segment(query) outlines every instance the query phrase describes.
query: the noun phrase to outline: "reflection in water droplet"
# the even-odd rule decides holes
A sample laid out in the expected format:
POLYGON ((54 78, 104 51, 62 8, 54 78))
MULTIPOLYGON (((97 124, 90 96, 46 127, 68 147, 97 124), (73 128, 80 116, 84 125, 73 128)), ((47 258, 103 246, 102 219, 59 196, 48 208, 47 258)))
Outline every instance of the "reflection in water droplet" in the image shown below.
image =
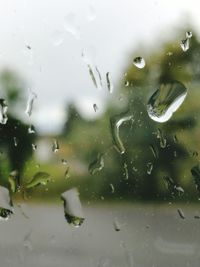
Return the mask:
POLYGON ((57 139, 54 139, 52 147, 52 151, 55 153, 58 152, 59 148, 59 145, 57 139))
POLYGON ((192 176, 193 176, 196 187, 196 188, 199 192, 200 194, 200 165, 198 165, 194 166, 191 170, 192 176))
POLYGON ((181 209, 177 209, 177 211, 181 219, 185 219, 185 217, 184 213, 181 209))
POLYGON ((107 87, 109 92, 112 93, 114 88, 113 84, 111 80, 110 74, 108 71, 106 74, 107 87))
POLYGON ((10 185, 10 190, 14 193, 18 191, 20 191, 20 179, 19 172, 16 170, 12 170, 14 171, 10 172, 8 179, 8 181, 10 185))
POLYGON ((93 104, 93 108, 95 112, 97 112, 98 108, 97 104, 93 104))
POLYGON ((115 218, 113 223, 115 231, 117 231, 117 232, 121 230, 121 226, 117 218, 115 218))
POLYGON ((110 184, 111 192, 112 193, 116 192, 115 191, 115 189, 112 183, 110 184))
POLYGON ((9 193, 8 189, 2 186, 0 186, 0 221, 2 220, 7 221, 13 213, 13 209, 12 204, 9 193))
POLYGON ((67 221, 69 224, 73 224, 75 227, 79 227, 83 222, 85 218, 84 219, 82 208, 81 202, 80 202, 78 190, 75 188, 71 188, 73 189, 68 190, 61 194, 61 199, 63 200, 64 204, 64 209, 65 217, 67 221))
POLYGON ((151 175, 151 173, 153 169, 153 164, 150 162, 148 162, 147 165, 147 174, 150 175, 151 175))
POLYGON ((26 184, 26 188, 29 188, 27 189, 40 185, 45 185, 50 181, 52 180, 51 176, 49 176, 51 175, 45 172, 37 172, 33 177, 31 181, 26 184))
POLYGON ((147 105, 147 109, 149 117, 153 120, 162 123, 168 121, 176 110, 180 107, 184 100, 187 94, 187 90, 183 84, 177 81, 174 81, 174 82, 163 84, 160 87, 150 98, 147 105))
POLYGON ((183 39, 180 44, 181 47, 184 52, 186 52, 189 48, 190 44, 189 43, 189 38, 185 38, 187 39, 183 39))
POLYGON ((145 67, 145 62, 144 58, 140 57, 136 57, 133 61, 133 63, 136 67, 141 69, 145 67))
POLYGON ((28 129, 28 133, 31 134, 35 133, 35 129, 33 125, 30 125, 28 129))
POLYGON ((167 143, 166 137, 165 139, 163 133, 161 130, 161 129, 158 128, 157 133, 157 137, 160 141, 160 146, 161 148, 165 148, 167 143))
POLYGON ((33 92, 30 90, 29 94, 29 98, 28 99, 26 108, 25 113, 29 116, 31 116, 34 102, 37 97, 37 95, 33 92))
POLYGON ((92 162, 90 164, 88 168, 89 171, 91 175, 94 175, 103 169, 104 165, 104 160, 103 155, 102 153, 98 153, 97 158, 92 162))
POLYGON ((6 124, 8 119, 7 115, 7 111, 8 107, 5 100, 4 99, 0 99, 0 124, 6 124))
POLYGON ((111 132, 113 140, 113 143, 117 151, 121 154, 123 154, 125 152, 125 148, 119 134, 120 128, 121 125, 125 122, 130 121, 133 117, 134 116, 129 114, 131 113, 127 112, 126 113, 122 113, 118 115, 116 115, 110 119, 111 128, 111 132))
POLYGON ((192 32, 191 31, 187 31, 186 34, 186 38, 189 38, 189 40, 192 36, 192 32))

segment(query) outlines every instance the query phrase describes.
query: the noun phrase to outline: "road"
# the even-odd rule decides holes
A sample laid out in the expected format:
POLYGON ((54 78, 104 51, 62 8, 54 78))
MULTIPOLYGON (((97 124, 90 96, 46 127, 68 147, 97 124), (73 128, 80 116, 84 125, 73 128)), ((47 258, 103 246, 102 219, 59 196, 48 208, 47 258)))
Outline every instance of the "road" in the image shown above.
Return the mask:
POLYGON ((193 217, 200 212, 198 205, 181 205, 126 204, 115 204, 99 205, 101 204, 92 205, 84 204, 85 221, 81 227, 77 228, 68 225, 64 217, 62 204, 58 205, 31 204, 27 205, 22 208, 16 207, 14 216, 7 222, 0 222, 0 267, 114 267, 200 267, 200 220, 193 217), (180 208, 184 211, 185 219, 181 219, 176 208, 180 208), (120 231, 115 231, 113 224, 117 220, 120 227, 120 231))

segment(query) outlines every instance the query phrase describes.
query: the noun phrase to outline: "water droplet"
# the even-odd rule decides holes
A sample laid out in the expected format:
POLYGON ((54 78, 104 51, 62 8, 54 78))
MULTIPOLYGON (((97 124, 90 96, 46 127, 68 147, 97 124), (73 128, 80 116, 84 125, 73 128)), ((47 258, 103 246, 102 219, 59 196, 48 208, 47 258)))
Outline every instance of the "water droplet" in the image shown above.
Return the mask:
POLYGON ((25 217, 23 218, 29 219, 29 217, 26 213, 25 208, 25 204, 17 204, 17 205, 19 208, 21 212, 21 214, 25 217))
POLYGON ((0 99, 0 124, 6 124, 8 119, 7 115, 7 111, 8 107, 5 100, 4 99, 0 99))
POLYGON ((103 86, 102 82, 102 78, 99 70, 97 67, 97 65, 95 68, 99 78, 99 83, 101 87, 103 86))
POLYGON ((31 46, 30 45, 26 45, 26 48, 29 50, 31 50, 31 46))
POLYGON ((193 176, 196 187, 196 188, 199 192, 200 194, 200 165, 198 165, 194 166, 191 170, 192 176, 193 176))
POLYGON ((88 168, 89 171, 91 175, 94 175, 103 169, 104 165, 104 160, 103 155, 102 153, 98 153, 97 158, 92 162, 90 164, 88 168))
POLYGON ((174 143, 178 143, 178 139, 176 135, 173 136, 174 143))
POLYGON ((25 113, 29 116, 31 116, 34 102, 37 97, 37 95, 33 92, 30 90, 29 93, 29 95, 26 108, 25 113))
POLYGON ((80 202, 78 190, 75 188, 71 188, 73 189, 68 190, 61 194, 61 199, 63 200, 64 204, 64 209, 65 217, 67 221, 69 224, 73 224, 75 227, 79 227, 83 223, 84 219, 81 202, 80 202))
POLYGON ((189 43, 189 38, 185 38, 187 39, 183 39, 180 44, 181 47, 184 52, 186 52, 189 48, 190 44, 189 43))
POLYGON ((168 51, 166 55, 168 56, 172 56, 173 54, 173 52, 169 51, 169 53, 168 51))
POLYGON ((31 134, 35 133, 35 129, 33 125, 30 125, 28 129, 28 133, 31 134))
POLYGON ((95 112, 97 112, 98 108, 97 104, 93 104, 93 108, 95 112))
POLYGON ((111 118, 110 122, 111 126, 111 132, 113 140, 113 143, 117 151, 121 154, 123 154, 125 152, 125 148, 122 141, 120 137, 120 126, 125 122, 130 121, 133 117, 133 115, 130 115, 129 112, 125 112, 127 113, 122 113, 111 118))
POLYGON ((129 83, 128 79, 127 82, 126 80, 124 84, 126 88, 127 87, 128 87, 130 83, 129 83))
POLYGON ((96 79, 94 75, 93 71, 90 65, 88 63, 87 67, 88 66, 89 73, 94 85, 95 85, 96 89, 98 87, 97 84, 96 79))
POLYGON ((62 159, 61 161, 63 165, 66 165, 67 164, 67 160, 66 159, 62 159))
POLYGON ((165 148, 167 143, 166 137, 165 139, 163 133, 161 130, 161 129, 158 128, 157 133, 157 137, 160 141, 160 146, 161 148, 165 148))
POLYGON ((115 218, 113 223, 115 231, 117 231, 117 232, 121 230, 121 226, 117 218, 115 218))
POLYGON ((150 118, 155 121, 162 123, 168 121, 176 110, 180 107, 184 100, 187 94, 187 90, 183 84, 177 81, 174 81, 174 82, 163 84, 160 87, 150 98, 147 105, 147 111, 150 118))
POLYGON ((26 188, 29 188, 27 189, 40 185, 46 185, 48 182, 52 180, 51 175, 45 172, 37 172, 33 177, 31 181, 27 183, 26 188))
POLYGON ((13 213, 13 209, 12 204, 9 193, 8 189, 2 186, 0 186, 0 221, 2 220, 7 221, 13 213))
POLYGON ((148 162, 147 165, 147 174, 150 175, 151 175, 151 173, 153 169, 153 164, 150 162, 148 162))
POLYGON ((70 178, 69 171, 70 167, 69 169, 69 165, 66 169, 64 176, 66 180, 67 179, 70 178))
POLYGON ((88 11, 88 16, 87 17, 90 22, 94 20, 95 20, 96 16, 96 12, 94 6, 92 5, 90 5, 88 11))
POLYGON ((167 186, 167 188, 173 197, 174 196, 178 194, 179 196, 183 194, 184 194, 184 189, 180 186, 177 185, 172 178, 168 176, 164 176, 163 178, 167 186))
POLYGON ((35 151, 37 149, 37 145, 36 144, 32 144, 32 149, 35 151))
POLYGON ((15 148, 18 144, 18 139, 19 138, 15 137, 13 138, 14 144, 15 148))
POLYGON ((198 152, 197 151, 193 151, 192 154, 193 157, 198 157, 198 152))
POLYGON ((14 171, 10 172, 8 179, 8 181, 10 185, 10 190, 14 193, 18 191, 20 191, 20 179, 19 172, 16 170, 12 170, 14 171))
POLYGON ((198 215, 194 215, 195 220, 196 219, 200 219, 200 216, 198 215))
POLYGON ((112 183, 110 184, 109 184, 111 189, 111 193, 114 193, 115 191, 115 189, 112 183))
POLYGON ((55 153, 58 152, 59 148, 59 145, 57 139, 54 139, 52 147, 52 151, 55 153))
POLYGON ((192 36, 192 31, 187 31, 186 34, 186 38, 190 39, 192 36))
POLYGON ((128 166, 126 162, 124 162, 123 166, 124 172, 125 180, 128 180, 129 176, 128 170, 128 166))
POLYGON ((185 217, 184 213, 181 209, 177 209, 177 211, 181 219, 185 219, 185 217))
POLYGON ((75 38, 78 40, 80 39, 80 30, 78 26, 76 24, 76 17, 74 13, 70 13, 66 15, 64 19, 65 21, 65 26, 64 24, 65 31, 69 33, 75 38))
POLYGON ((113 84, 111 80, 110 74, 108 71, 106 74, 107 87, 109 92, 112 93, 114 88, 113 84))
POLYGON ((140 57, 136 57, 133 61, 133 63, 137 68, 141 69, 145 67, 145 62, 144 58, 140 57))
POLYGON ((54 46, 58 46, 62 45, 62 44, 64 40, 64 33, 63 31, 55 30, 54 32, 53 30, 52 37, 52 41, 54 46))
POLYGON ((152 145, 150 145, 150 149, 155 159, 158 159, 158 152, 156 148, 152 145))
POLYGON ((31 251, 33 250, 31 239, 31 232, 32 234, 31 230, 29 233, 25 235, 24 239, 23 244, 25 248, 31 251))

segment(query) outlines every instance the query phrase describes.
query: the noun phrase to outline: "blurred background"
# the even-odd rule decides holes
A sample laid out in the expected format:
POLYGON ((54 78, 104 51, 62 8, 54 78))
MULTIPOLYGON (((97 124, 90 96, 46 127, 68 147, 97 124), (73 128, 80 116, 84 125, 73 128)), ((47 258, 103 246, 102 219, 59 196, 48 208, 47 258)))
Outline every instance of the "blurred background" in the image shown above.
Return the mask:
MULTIPOLYGON (((190 170, 199 163, 200 137, 199 91, 200 79, 200 18, 198 12, 200 5, 197 1, 133 1, 129 0, 117 1, 78 1, 49 1, 1 0, 0 19, 0 99, 6 100, 8 121, 0 124, 0 185, 8 187, 14 203, 25 203, 39 209, 39 214, 43 214, 44 218, 47 203, 60 205, 60 194, 73 187, 77 187, 82 201, 88 210, 88 219, 94 213, 102 219, 102 224, 111 218, 104 216, 113 212, 112 204, 116 208, 118 215, 124 212, 123 219, 127 224, 132 221, 133 211, 142 213, 149 220, 136 215, 137 233, 141 232, 140 223, 145 221, 143 226, 148 228, 152 221, 162 217, 158 227, 167 219, 169 228, 174 223, 174 234, 180 242, 175 241, 171 243, 160 237, 164 227, 157 236, 155 228, 147 241, 143 231, 141 238, 135 265, 128 247, 133 245, 131 240, 119 244, 125 252, 127 260, 125 266, 157 266, 153 261, 148 265, 149 257, 157 260, 162 266, 198 266, 199 258, 196 253, 200 243, 186 244, 179 239, 178 229, 184 233, 186 228, 181 228, 178 222, 169 221, 171 210, 173 219, 178 220, 176 216, 177 205, 182 205, 193 217, 198 210, 199 193, 196 185, 198 181, 193 178, 190 170), (165 82, 180 81, 188 90, 186 99, 170 120, 164 123, 155 122, 147 115, 147 103, 152 94, 165 82), (36 186, 26 190, 26 186, 38 172, 48 173, 53 179, 44 186, 36 186), (18 174, 18 181, 22 191, 14 193, 9 182, 9 176, 15 170, 18 174), (183 51, 181 44, 189 30, 193 33, 189 41, 189 49, 183 51), (115 122, 128 115, 132 118, 124 121, 120 127, 118 139, 116 135, 115 122), (132 64, 135 57, 142 57, 146 63, 143 69, 132 64), (147 255, 146 261, 142 259, 143 241, 147 244, 147 255), (124 147, 125 152, 121 155, 116 148, 116 143, 124 147), (170 264, 167 260, 168 254, 173 254, 170 264), (153 241, 155 251, 148 250, 153 241), (163 255, 159 258, 156 249, 163 255), (189 258, 195 255, 194 262, 189 258), (96 206, 101 210, 98 215, 96 206)), ((84 261, 83 266, 118 266, 112 255, 110 259, 103 259, 84 261)), ((51 266, 44 256, 38 265, 43 266, 51 266)), ((5 258, 3 266, 14 266, 12 261, 5 258)), ((28 263, 27 259, 21 253, 18 262, 28 263)), ((197 227, 187 233, 195 239, 197 227)), ((73 259, 68 266, 80 266, 73 259)), ((195 222, 191 221, 185 227, 191 228, 195 222)), ((86 238, 96 228, 92 225, 86 238)), ((3 117, 3 105, 1 100, 1 117, 3 117)), ((129 223, 128 234, 132 229, 129 223)), ((32 228, 36 227, 32 221, 32 228)))

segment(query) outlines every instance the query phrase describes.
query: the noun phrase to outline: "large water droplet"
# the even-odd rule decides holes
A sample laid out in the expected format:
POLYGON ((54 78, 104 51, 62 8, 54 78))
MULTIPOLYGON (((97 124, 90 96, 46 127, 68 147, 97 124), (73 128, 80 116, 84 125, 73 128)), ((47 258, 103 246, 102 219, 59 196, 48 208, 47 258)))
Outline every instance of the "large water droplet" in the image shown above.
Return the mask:
POLYGON ((0 99, 0 124, 6 124, 6 123, 8 119, 7 114, 7 109, 8 107, 5 100, 4 99, 0 99))
POLYGON ((198 165, 194 166, 191 170, 192 176, 193 176, 196 187, 196 188, 199 192, 200 194, 200 165, 198 165))
POLYGON ((174 81, 174 82, 163 84, 160 87, 150 98, 147 105, 147 111, 150 118, 155 121, 162 123, 168 121, 176 110, 180 107, 184 100, 187 94, 187 90, 183 84, 177 81, 174 81))
POLYGON ((123 154, 125 152, 125 148, 122 141, 120 137, 120 126, 125 122, 130 121, 133 117, 133 115, 130 115, 129 112, 125 112, 127 113, 122 113, 111 118, 110 122, 111 124, 111 132, 113 140, 113 143, 117 151, 121 154, 123 154))
POLYGON ((37 97, 37 95, 33 92, 30 90, 29 94, 29 98, 28 99, 26 108, 25 113, 29 116, 31 116, 34 102, 37 97))
POLYGON ((14 193, 20 190, 20 179, 19 172, 16 170, 12 170, 14 171, 10 172, 8 179, 8 181, 10 185, 10 190, 14 193))
POLYGON ((108 73, 107 71, 106 75, 107 87, 109 92, 112 93, 114 88, 110 75, 109 71, 108 73))
POLYGON ((185 38, 187 39, 183 39, 180 44, 181 47, 184 52, 186 52, 189 48, 190 44, 189 41, 190 43, 189 38, 185 38))
POLYGON ((59 145, 57 139, 54 139, 52 147, 52 151, 55 153, 58 152, 59 148, 59 145))
POLYGON ((40 185, 45 185, 50 181, 52 180, 52 177, 50 176, 51 175, 45 172, 37 172, 33 177, 31 181, 26 184, 26 188, 29 188, 27 189, 40 185))
POLYGON ((88 168, 89 172, 90 172, 90 174, 94 175, 98 172, 102 170, 104 166, 104 160, 103 155, 102 153, 98 153, 97 158, 92 162, 90 164, 88 168))
POLYGON ((133 63, 137 68, 141 69, 145 67, 145 62, 144 58, 140 57, 136 57, 133 61, 133 63))
POLYGON ((4 220, 4 221, 8 220, 13 213, 13 209, 12 204, 9 193, 8 189, 2 186, 0 186, 0 220, 4 220))
POLYGON ((82 208, 81 202, 80 202, 78 190, 75 188, 71 188, 73 189, 68 190, 61 194, 61 199, 63 200, 64 204, 64 209, 65 217, 67 221, 69 224, 73 224, 75 227, 79 227, 83 222, 85 218, 84 219, 82 208))
POLYGON ((184 213, 181 209, 177 209, 177 211, 181 219, 185 219, 185 217, 184 213))

